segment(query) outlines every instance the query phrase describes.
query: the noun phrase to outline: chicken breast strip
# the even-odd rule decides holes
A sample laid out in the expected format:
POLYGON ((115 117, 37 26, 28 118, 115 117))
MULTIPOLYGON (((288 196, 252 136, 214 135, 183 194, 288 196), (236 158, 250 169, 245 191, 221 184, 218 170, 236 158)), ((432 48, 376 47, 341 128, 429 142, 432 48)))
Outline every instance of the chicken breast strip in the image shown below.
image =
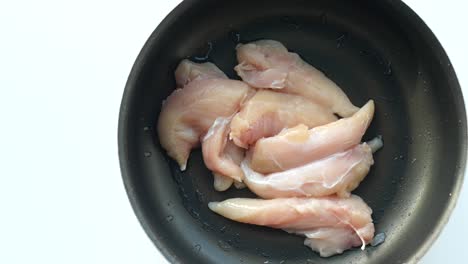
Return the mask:
POLYGON ((351 116, 359 109, 354 106, 343 91, 320 71, 303 60, 295 53, 289 52, 284 45, 277 41, 271 40, 261 40, 246 44, 237 46, 237 54, 238 64, 235 69, 239 76, 247 83, 253 87, 258 88, 271 88, 286 93, 301 95, 330 109, 335 113, 343 117, 351 116))
POLYGON ((278 198, 269 200, 242 198, 229 199, 222 202, 212 202, 208 205, 211 210, 229 219, 244 223, 271 227, 285 230, 287 232, 306 236, 305 245, 318 252, 322 257, 326 257, 341 253, 350 248, 360 246, 363 250, 366 244, 370 243, 374 235, 374 227, 371 216, 372 211, 360 197, 352 195, 348 198, 327 197, 317 198, 278 198))
POLYGON ((242 162, 241 167, 245 175, 244 182, 250 190, 259 196, 266 199, 288 197, 318 197, 336 194, 340 197, 349 197, 351 191, 355 189, 368 173, 374 162, 372 153, 382 146, 381 139, 377 138, 375 140, 380 142, 373 142, 374 149, 366 143, 361 144, 343 152, 336 153, 319 160, 312 161, 308 164, 281 172, 265 175, 255 172, 250 168, 248 158, 242 162))
POLYGON ((183 59, 179 64, 174 73, 177 87, 182 88, 190 82, 194 80, 209 79, 229 79, 215 64, 209 62, 203 63, 196 63, 186 59, 183 59))
POLYGON ((348 149, 360 143, 361 139, 371 122, 374 112, 374 102, 371 100, 351 117, 341 119, 335 122, 325 125, 313 128, 309 130, 307 126, 301 124, 293 128, 287 129, 283 131, 276 136, 258 140, 251 152, 251 168, 259 173, 266 174, 283 171, 304 165, 311 162, 348 149))
MULTIPOLYGON (((209 75, 200 75, 190 82, 181 89, 176 89, 163 103, 162 109, 159 117, 157 127, 160 143, 167 152, 169 156, 176 160, 180 166, 181 170, 185 170, 187 162, 191 149, 199 145, 201 139, 212 125, 216 118, 221 117, 230 117, 240 109, 240 106, 255 92, 244 82, 222 78, 215 78, 209 75)), ((187 75, 193 77, 196 70, 187 75)))
POLYGON ((240 167, 240 164, 244 156, 244 150, 233 144, 229 139, 228 141, 229 127, 232 118, 217 118, 206 134, 202 142, 202 151, 205 164, 216 176, 215 183, 215 189, 222 191, 230 187, 231 183, 226 179, 220 179, 217 177, 226 176, 241 183, 243 177, 243 173, 240 167))
POLYGON ((299 124, 304 124, 310 128, 326 124, 337 120, 336 116, 328 109, 311 101, 306 99, 301 96, 285 94, 266 90, 260 90, 242 107, 240 112, 235 115, 231 123, 231 129, 230 136, 236 145, 245 148, 254 143, 259 139, 265 137, 270 137, 275 135, 285 128, 290 128, 299 124))
MULTIPOLYGON (((233 178, 219 173, 213 172, 214 182, 214 189, 218 191, 224 191, 228 189, 232 184, 237 189, 242 189, 246 187, 243 182, 235 181, 233 178)), ((226 146, 224 152, 224 157, 233 161, 239 168, 241 163, 244 158, 245 150, 241 148, 234 144, 232 140, 227 140, 226 146)))

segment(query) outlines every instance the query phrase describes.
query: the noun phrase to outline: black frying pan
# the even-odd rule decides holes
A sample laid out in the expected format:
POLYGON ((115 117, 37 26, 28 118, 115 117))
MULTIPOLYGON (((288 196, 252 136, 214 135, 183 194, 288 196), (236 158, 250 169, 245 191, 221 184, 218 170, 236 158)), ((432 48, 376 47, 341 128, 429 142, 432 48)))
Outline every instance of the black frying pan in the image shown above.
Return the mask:
POLYGON ((188 0, 179 5, 155 30, 139 55, 128 80, 122 102, 119 126, 119 153, 123 178, 131 203, 145 231, 171 263, 299 263, 403 263, 416 262, 426 252, 445 224, 456 202, 462 183, 467 151, 466 115, 461 92, 455 73, 441 45, 420 18, 400 1, 350 0, 272 0, 268 1, 248 0, 223 1, 209 0, 188 0), (167 157, 159 144, 155 126, 162 102, 175 87, 173 72, 180 60, 189 57, 213 62, 232 78, 238 78, 232 69, 236 64, 234 48, 238 42, 247 42, 265 38, 281 41, 287 47, 321 70, 339 85, 356 105, 362 105, 370 98, 376 101, 376 114, 364 140, 382 133, 385 144, 384 149, 375 154, 375 165, 365 180, 356 191, 373 209, 377 232, 386 232, 387 241, 378 247, 352 250, 331 258, 322 258, 303 245, 303 238, 277 230, 233 222, 211 212, 206 205, 210 201, 218 201, 233 197, 254 197, 249 191, 232 189, 222 194, 213 190, 211 173, 205 168, 199 151, 192 152, 186 173, 180 172, 176 163, 167 157))

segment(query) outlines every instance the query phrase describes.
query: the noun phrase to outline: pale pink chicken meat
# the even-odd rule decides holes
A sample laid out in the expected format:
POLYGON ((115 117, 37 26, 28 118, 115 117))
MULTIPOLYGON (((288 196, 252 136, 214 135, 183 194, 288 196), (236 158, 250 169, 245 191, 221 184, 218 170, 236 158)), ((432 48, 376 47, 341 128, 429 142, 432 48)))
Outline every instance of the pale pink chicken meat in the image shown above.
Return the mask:
POLYGON ((337 121, 310 129, 306 126, 302 124, 292 128, 284 130, 275 136, 258 140, 251 152, 251 168, 259 173, 266 174, 283 171, 304 165, 312 161, 326 157, 332 154, 346 150, 360 143, 361 139, 371 122, 374 112, 374 104, 371 99, 367 104, 363 106, 360 110, 350 117, 341 119, 337 121))
MULTIPOLYGON (((246 187, 243 182, 236 181, 231 177, 220 174, 213 171, 214 183, 214 189, 218 191, 224 191, 228 189, 232 184, 237 189, 242 189, 246 187)), ((245 150, 235 145, 232 140, 228 140, 224 152, 224 156, 233 161, 236 165, 240 167, 240 165, 244 157, 245 150)))
MULTIPOLYGON (((233 184, 235 188, 240 189, 245 188, 245 184, 242 182, 236 181, 231 177, 220 174, 213 171, 214 183, 214 189, 218 191, 224 191, 228 189, 233 184)), ((224 151, 224 157, 233 161, 236 166, 240 166, 245 154, 245 150, 239 147, 233 143, 233 141, 226 138, 227 142, 224 151)))
POLYGON ((175 78, 177 87, 182 87, 194 80, 207 79, 229 79, 217 66, 212 63, 208 62, 204 63, 196 63, 186 59, 183 59, 179 64, 175 71, 175 78))
POLYGON ((242 106, 241 111, 234 116, 230 128, 231 128, 230 137, 237 146, 247 148, 261 138, 275 135, 285 128, 289 128, 299 124, 303 124, 309 127, 313 127, 326 124, 337 120, 336 116, 329 109, 315 103, 300 96, 280 93, 266 90, 260 90, 248 101, 242 106))
POLYGON ((231 118, 217 118, 204 137, 202 143, 202 151, 205 164, 214 174, 215 180, 214 185, 216 190, 223 191, 230 187, 234 180, 241 182, 243 178, 243 173, 240 168, 240 164, 244 156, 244 150, 236 146, 228 139, 229 129, 231 118))
POLYGON ((348 198, 327 197, 317 198, 278 198, 269 200, 242 198, 229 199, 221 202, 209 202, 209 209, 225 217, 238 222, 271 227, 284 230, 290 233, 306 236, 305 245, 318 252, 322 257, 326 257, 341 253, 350 248, 360 246, 362 250, 374 237, 374 227, 371 216, 372 211, 360 197, 352 195, 348 198))
POLYGON ((199 145, 202 138, 218 117, 229 117, 238 111, 240 106, 255 92, 244 82, 222 78, 216 78, 211 75, 198 75, 198 77, 188 83, 181 89, 176 89, 163 103, 162 109, 158 121, 158 133, 160 142, 163 148, 167 151, 168 155, 177 161, 182 171, 185 170, 188 158, 191 150, 199 145))
POLYGON ((215 190, 218 191, 225 191, 231 187, 232 186, 233 186, 237 189, 242 189, 246 187, 246 185, 242 182, 235 181, 235 180, 227 176, 221 175, 223 174, 213 173, 214 180, 214 184, 213 185, 215 190))
POLYGON ((280 172, 264 175, 254 171, 250 168, 248 158, 242 162, 241 167, 245 175, 244 182, 250 190, 259 196, 266 199, 286 197, 321 197, 335 194, 340 197, 349 197, 351 191, 355 189, 368 173, 374 162, 372 153, 382 146, 381 140, 377 138, 368 144, 364 143, 342 152, 335 153, 322 159, 313 161, 305 165, 280 172))
POLYGON ((286 93, 301 95, 322 105, 329 108, 335 113, 343 117, 351 116, 359 109, 352 104, 344 92, 334 82, 329 79, 319 70, 304 61, 295 53, 289 52, 284 45, 277 41, 271 40, 261 40, 237 46, 237 57, 239 64, 234 68, 239 76, 247 83, 253 87, 258 88, 271 88, 286 93))
POLYGON ((234 181, 235 180, 227 176, 214 172, 212 173, 213 177, 213 187, 215 190, 220 192, 225 191, 230 188, 233 185, 234 181))

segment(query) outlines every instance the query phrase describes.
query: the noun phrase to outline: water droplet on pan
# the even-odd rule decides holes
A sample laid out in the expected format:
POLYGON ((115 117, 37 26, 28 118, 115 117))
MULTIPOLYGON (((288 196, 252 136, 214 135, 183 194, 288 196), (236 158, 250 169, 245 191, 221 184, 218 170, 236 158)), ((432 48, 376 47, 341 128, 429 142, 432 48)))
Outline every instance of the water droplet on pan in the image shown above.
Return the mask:
POLYGON ((152 153, 150 152, 144 152, 144 156, 147 157, 151 157, 152 153))
POLYGON ((166 220, 167 222, 171 222, 174 218, 172 215, 168 215, 167 217, 166 215, 166 220))
POLYGON ((337 48, 341 48, 344 47, 346 39, 347 39, 347 34, 343 34, 337 38, 336 41, 337 44, 336 45, 337 48))
POLYGON ((208 59, 210 54, 213 49, 213 43, 211 42, 207 42, 207 48, 205 54, 201 56, 194 56, 193 59, 198 62, 206 62, 208 59))
POLYGON ((199 202, 202 203, 204 202, 204 197, 203 193, 198 190, 196 190, 196 195, 199 202))
POLYGON ((239 32, 235 30, 233 30, 229 32, 229 36, 230 38, 235 44, 240 43, 240 41, 241 37, 239 32))
POLYGON ((371 243, 371 247, 372 246, 374 247, 379 245, 381 244, 385 241, 386 237, 385 233, 381 233, 377 234, 374 238, 371 243))
POLYGON ((199 213, 197 212, 192 208, 190 208, 189 211, 191 216, 196 219, 199 219, 199 213))
POLYGON ((226 251, 230 251, 232 248, 232 247, 228 242, 221 240, 218 241, 218 245, 222 250, 226 251))
POLYGON ((392 71, 391 62, 388 62, 386 65, 386 69, 384 71, 384 75, 388 76, 392 75, 392 71))
POLYGON ((206 222, 203 222, 202 225, 203 225, 203 229, 207 230, 210 229, 211 229, 211 225, 206 222))
POLYGON ((194 251, 198 253, 198 251, 199 253, 201 249, 201 245, 197 244, 194 246, 194 251))

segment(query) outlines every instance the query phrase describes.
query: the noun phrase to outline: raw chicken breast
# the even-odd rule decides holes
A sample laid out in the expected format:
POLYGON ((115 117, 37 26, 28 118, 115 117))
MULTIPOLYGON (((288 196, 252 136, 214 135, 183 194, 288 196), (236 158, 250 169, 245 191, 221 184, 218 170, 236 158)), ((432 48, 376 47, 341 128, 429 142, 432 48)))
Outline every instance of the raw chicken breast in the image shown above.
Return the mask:
POLYGON ((286 94, 265 90, 260 90, 243 106, 240 112, 235 115, 231 123, 231 131, 230 136, 236 145, 245 148, 254 143, 259 139, 265 137, 269 137, 278 134, 282 129, 292 127, 299 124, 303 124, 309 127, 313 127, 326 124, 337 120, 336 116, 328 109, 317 104, 300 96, 286 94))
POLYGON ((307 236, 304 244, 316 251, 323 257, 339 254, 352 247, 360 246, 363 250, 366 244, 370 243, 374 235, 374 227, 371 216, 372 211, 360 197, 352 195, 348 198, 327 197, 317 198, 278 198, 269 200, 242 198, 229 199, 222 202, 212 202, 208 205, 211 210, 229 219, 240 222, 282 229, 288 232, 307 236))
POLYGON ((358 109, 350 101, 344 92, 332 81, 325 76, 322 72, 305 62, 295 53, 289 52, 280 42, 272 40, 262 40, 242 45, 238 45, 237 50, 237 57, 239 64, 235 68, 239 76, 246 82, 253 87, 258 88, 272 88, 285 93, 301 95, 326 107, 342 117, 348 117, 355 113, 358 109))
MULTIPOLYGON (((347 228, 319 228, 309 231, 299 232, 289 232, 303 235, 307 238, 304 241, 304 245, 310 247, 313 251, 319 252, 320 256, 325 257, 329 257, 334 255, 343 253, 346 250, 352 247, 358 246, 359 244, 364 245, 363 243, 356 238, 356 233, 353 229, 347 228)), ((360 232, 369 235, 375 233, 373 224, 361 228, 360 232)), ((364 243, 368 244, 372 242, 367 240, 364 243)))
POLYGON ((370 168, 374 161, 372 155, 373 149, 365 143, 363 143, 343 152, 336 153, 322 159, 313 161, 305 165, 284 171, 265 175, 255 172, 250 168, 248 158, 242 162, 241 167, 245 175, 244 182, 250 190, 259 196, 266 199, 288 197, 301 197, 305 196, 316 197, 326 196, 336 194, 340 197, 349 197, 351 191, 355 189, 368 173, 370 168))
POLYGON ((208 62, 204 63, 196 63, 186 59, 183 59, 179 64, 175 71, 175 78, 177 87, 182 87, 194 80, 203 79, 229 79, 217 66, 212 63, 208 62))
POLYGON ((213 186, 215 190, 220 192, 225 191, 231 187, 234 181, 233 178, 220 174, 213 172, 213 176, 214 180, 213 186))
MULTIPOLYGON (((220 174, 213 172, 214 180, 214 189, 218 191, 224 191, 228 189, 232 184, 237 189, 242 189, 246 187, 243 182, 236 181, 231 177, 220 174)), ((224 156, 233 161, 236 165, 240 167, 240 165, 244 157, 245 151, 241 148, 235 145, 232 140, 227 140, 226 146, 224 152, 224 156)))
POLYGON ((162 107, 158 122, 158 132, 161 145, 167 152, 169 156, 173 158, 179 163, 181 170, 185 170, 187 162, 191 149, 199 145, 200 140, 218 117, 228 117, 237 112, 245 100, 250 97, 253 90, 246 84, 240 81, 225 79, 202 79, 189 82, 183 89, 176 89, 166 100, 162 107))
POLYGON ((371 100, 351 117, 341 119, 335 122, 325 125, 313 128, 309 130, 307 126, 301 124, 295 127, 283 131, 276 136, 258 140, 253 149, 251 155, 251 168, 255 171, 265 174, 286 170, 304 165, 312 161, 326 157, 334 153, 343 151, 359 143, 370 123, 373 117, 374 111, 374 102, 371 100))
POLYGON ((216 174, 215 189, 222 191, 230 187, 230 185, 227 180, 222 180, 218 178, 222 176, 230 178, 239 182, 241 182, 243 177, 243 171, 239 168, 245 152, 228 140, 229 126, 232 118, 217 118, 206 134, 202 142, 202 150, 205 166, 216 174))

